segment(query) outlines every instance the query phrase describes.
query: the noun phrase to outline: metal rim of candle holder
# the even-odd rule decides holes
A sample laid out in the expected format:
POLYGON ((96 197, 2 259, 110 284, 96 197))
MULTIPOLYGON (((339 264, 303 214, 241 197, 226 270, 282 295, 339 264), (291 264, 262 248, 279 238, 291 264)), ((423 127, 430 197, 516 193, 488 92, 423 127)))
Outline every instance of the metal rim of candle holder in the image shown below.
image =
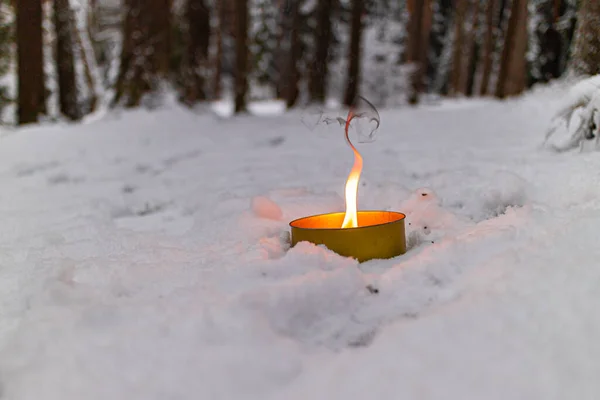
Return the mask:
POLYGON ((344 212, 321 214, 300 218, 290 222, 291 232, 291 242, 292 246, 304 241, 319 245, 323 245, 332 251, 340 255, 354 258, 361 262, 376 259, 389 259, 406 253, 405 214, 393 211, 366 210, 357 212, 359 226, 354 228, 340 228, 345 214, 344 212), (361 226, 362 221, 382 221, 379 223, 371 223, 361 226), (329 227, 318 227, 319 222, 323 223, 329 227))

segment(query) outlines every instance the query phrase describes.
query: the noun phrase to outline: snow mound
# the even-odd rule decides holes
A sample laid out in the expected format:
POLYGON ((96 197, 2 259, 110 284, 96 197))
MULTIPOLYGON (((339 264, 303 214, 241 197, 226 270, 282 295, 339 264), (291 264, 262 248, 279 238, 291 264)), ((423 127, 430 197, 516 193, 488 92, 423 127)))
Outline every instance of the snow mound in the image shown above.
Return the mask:
POLYGON ((359 209, 389 209, 405 213, 410 250, 397 258, 361 263, 305 242, 289 248, 289 221, 304 216, 344 210, 343 187, 353 160, 341 133, 326 135, 308 131, 295 113, 265 117, 216 118, 172 107, 127 112, 81 126, 28 127, 0 139, 0 397, 11 400, 190 399, 441 399, 597 399, 600 320, 595 311, 599 280, 597 234, 600 191, 594 171, 600 169, 600 159, 592 156, 568 157, 536 151, 544 120, 531 112, 550 105, 542 96, 531 96, 515 101, 461 104, 451 107, 381 110, 381 133, 376 142, 361 149, 365 163, 359 194, 359 209))
POLYGON ((262 196, 257 196, 252 199, 251 208, 255 215, 259 217, 268 219, 277 220, 281 220, 283 215, 281 208, 272 200, 266 197, 262 196))

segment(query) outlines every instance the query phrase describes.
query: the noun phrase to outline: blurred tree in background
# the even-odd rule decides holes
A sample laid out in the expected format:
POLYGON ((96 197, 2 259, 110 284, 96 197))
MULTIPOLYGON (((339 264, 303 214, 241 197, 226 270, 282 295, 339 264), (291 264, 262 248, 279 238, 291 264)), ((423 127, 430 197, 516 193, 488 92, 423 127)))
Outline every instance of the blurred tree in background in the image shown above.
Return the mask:
POLYGON ((329 71, 330 49, 332 42, 332 23, 333 7, 336 0, 324 0, 318 2, 315 12, 316 20, 316 24, 314 36, 314 44, 315 48, 310 70, 309 82, 310 98, 312 102, 324 103, 326 99, 328 78, 329 71))
POLYGON ((362 21, 365 10, 365 0, 352 0, 351 17, 351 24, 350 39, 348 55, 348 65, 347 80, 344 98, 344 105, 349 106, 353 105, 358 95, 358 90, 360 82, 360 74, 363 25, 362 21))
POLYGON ((517 95, 532 85, 560 78, 568 70, 580 75, 600 73, 600 0, 166 0, 21 0, 17 1, 0 0, 0 78, 0 108, 7 105, 12 97, 16 99, 18 123, 37 122, 41 115, 75 120, 108 107, 156 107, 169 98, 176 99, 190 107, 206 101, 228 100, 237 112, 245 112, 249 101, 279 99, 289 108, 333 101, 350 106, 359 94, 371 99, 376 105, 394 106, 432 101, 441 96, 493 96, 500 98, 517 95), (52 46, 55 51, 43 53, 44 47, 52 46), (12 64, 18 67, 14 76, 11 72, 12 64), (46 86, 52 89, 47 97, 46 86))
POLYGON ((235 27, 234 31, 235 35, 235 70, 234 75, 235 79, 234 90, 234 107, 236 113, 245 112, 247 107, 248 77, 249 45, 248 40, 248 25, 249 19, 248 0, 234 0, 234 15, 235 27))
POLYGON ((518 94, 525 90, 526 86, 526 53, 528 41, 527 38, 528 5, 527 0, 513 0, 511 6, 500 61, 500 67, 497 80, 495 95, 499 98, 505 98, 506 96, 518 94))
POLYGON ((46 113, 46 102, 43 44, 43 9, 40 0, 18 0, 16 14, 16 29, 18 80, 18 105, 17 112, 19 125, 38 122, 40 115, 46 113))
POLYGON ((66 117, 71 120, 75 120, 79 119, 81 115, 78 102, 74 57, 74 44, 73 37, 75 37, 74 21, 69 2, 69 0, 55 0, 53 13, 54 23, 56 34, 56 53, 55 55, 58 79, 59 103, 60 112, 66 117))
POLYGON ((209 43, 211 30, 210 23, 210 12, 204 0, 189 0, 185 7, 185 24, 187 28, 187 33, 185 46, 187 50, 186 53, 186 58, 184 62, 183 85, 185 89, 184 99, 186 103, 191 104, 208 99, 205 82, 209 65, 209 43))
POLYGON ((574 71, 579 74, 590 75, 594 75, 600 73, 600 1, 596 0, 581 0, 580 10, 578 17, 579 24, 576 35, 573 54, 574 58, 572 65, 574 71))
POLYGON ((154 106, 156 101, 161 96, 170 77, 171 25, 171 0, 124 0, 125 18, 123 26, 123 39, 120 61, 120 68, 116 88, 115 104, 123 104, 128 107, 139 106, 143 100, 148 100, 147 104, 154 106))

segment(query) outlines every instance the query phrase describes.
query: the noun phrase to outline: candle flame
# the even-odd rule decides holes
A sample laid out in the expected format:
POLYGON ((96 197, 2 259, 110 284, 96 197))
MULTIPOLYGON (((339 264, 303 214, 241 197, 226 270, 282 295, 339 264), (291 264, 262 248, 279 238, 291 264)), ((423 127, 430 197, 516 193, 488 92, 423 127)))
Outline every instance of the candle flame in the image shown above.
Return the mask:
POLYGON ((344 220, 342 224, 342 228, 354 228, 358 227, 357 210, 357 199, 358 185, 363 165, 362 157, 350 140, 348 132, 351 120, 356 116, 351 109, 346 120, 345 131, 345 137, 347 142, 352 149, 354 154, 354 164, 348 177, 345 188, 345 194, 346 208, 344 220))

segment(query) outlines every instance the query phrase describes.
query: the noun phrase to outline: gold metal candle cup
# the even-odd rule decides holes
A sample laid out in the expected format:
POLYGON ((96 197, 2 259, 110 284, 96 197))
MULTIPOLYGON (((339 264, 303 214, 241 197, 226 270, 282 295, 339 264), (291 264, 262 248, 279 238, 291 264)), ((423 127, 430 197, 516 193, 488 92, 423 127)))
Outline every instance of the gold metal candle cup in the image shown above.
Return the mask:
POLYGON ((329 249, 341 255, 354 258, 361 262, 373 259, 388 259, 406 253, 405 222, 405 215, 401 213, 388 211, 358 211, 358 228, 341 228, 345 212, 316 215, 295 220, 290 223, 291 231, 292 247, 300 242, 305 241, 318 245, 324 245, 329 249))

